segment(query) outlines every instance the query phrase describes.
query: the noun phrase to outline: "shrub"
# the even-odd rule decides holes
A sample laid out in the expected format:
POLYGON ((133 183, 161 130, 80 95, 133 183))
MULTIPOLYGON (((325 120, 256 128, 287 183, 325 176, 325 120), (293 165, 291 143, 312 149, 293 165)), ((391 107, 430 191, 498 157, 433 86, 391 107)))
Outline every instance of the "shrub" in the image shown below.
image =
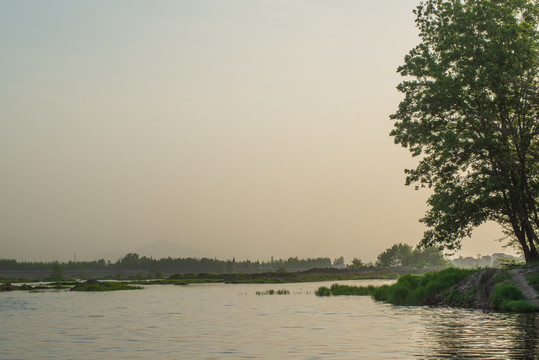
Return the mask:
POLYGON ((321 287, 320 287, 315 291, 315 295, 318 296, 331 296, 331 291, 328 287, 323 286, 321 287))
POLYGON ((490 304, 494 309, 507 310, 510 302, 514 302, 520 300, 526 300, 526 299, 518 287, 514 284, 508 282, 504 282, 496 285, 490 297, 490 304))
POLYGON ((388 299, 388 295, 390 287, 389 285, 384 285, 375 289, 374 293, 372 295, 375 300, 380 301, 387 301, 388 299))

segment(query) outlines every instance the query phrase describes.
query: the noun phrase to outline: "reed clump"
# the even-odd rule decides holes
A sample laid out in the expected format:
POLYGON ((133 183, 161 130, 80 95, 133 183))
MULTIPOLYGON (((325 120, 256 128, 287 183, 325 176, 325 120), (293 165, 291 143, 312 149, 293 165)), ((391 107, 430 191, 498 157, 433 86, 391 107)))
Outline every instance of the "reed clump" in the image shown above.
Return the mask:
POLYGON ((284 289, 278 290, 268 289, 270 290, 262 291, 258 291, 257 290, 256 295, 288 295, 290 294, 289 290, 284 289))

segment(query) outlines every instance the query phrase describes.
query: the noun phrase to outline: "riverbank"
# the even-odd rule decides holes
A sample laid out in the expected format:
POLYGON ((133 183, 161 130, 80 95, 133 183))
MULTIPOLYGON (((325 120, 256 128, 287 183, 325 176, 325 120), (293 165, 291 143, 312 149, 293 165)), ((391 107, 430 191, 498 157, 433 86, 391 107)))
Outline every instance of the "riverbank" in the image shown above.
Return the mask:
POLYGON ((378 287, 351 287, 334 284, 331 288, 323 287, 319 288, 317 292, 318 296, 361 295, 370 295, 376 300, 398 305, 418 305, 441 306, 520 312, 532 312, 539 311, 539 265, 533 264, 510 269, 490 269, 470 270, 451 268, 421 275, 402 275, 395 284, 378 287))

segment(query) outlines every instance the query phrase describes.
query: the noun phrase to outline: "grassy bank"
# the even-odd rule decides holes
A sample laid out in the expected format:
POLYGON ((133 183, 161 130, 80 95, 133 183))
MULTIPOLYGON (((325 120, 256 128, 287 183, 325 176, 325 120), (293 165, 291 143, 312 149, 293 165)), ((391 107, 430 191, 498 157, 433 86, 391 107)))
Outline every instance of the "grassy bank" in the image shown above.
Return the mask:
POLYGON ((493 308, 503 311, 518 312, 533 312, 538 310, 535 306, 528 302, 520 289, 514 284, 508 282, 504 282, 498 284, 495 286, 490 299, 490 303, 493 308))
MULTIPOLYGON (((454 268, 450 268, 439 271, 418 275, 402 275, 396 283, 391 285, 360 287, 335 284, 329 288, 321 286, 316 292, 317 296, 364 295, 370 295, 376 300, 398 305, 441 305, 459 307, 467 307, 517 312, 529 312, 539 310, 534 305, 527 301, 518 287, 508 281, 508 274, 503 271, 493 269, 483 270, 476 270, 454 268)), ((527 278, 533 281, 539 281, 539 273, 527 278)))
POLYGON ((534 273, 536 274, 530 274, 528 277, 528 281, 531 287, 532 286, 538 293, 539 291, 539 273, 534 273))
POLYGON ((375 299, 379 301, 383 301, 398 305, 421 305, 430 297, 450 288, 458 283, 466 277, 476 272, 472 270, 449 268, 441 271, 427 273, 419 275, 404 275, 398 278, 395 284, 376 287, 372 286, 365 287, 349 286, 334 284, 330 289, 322 287, 318 289, 317 294, 321 296, 358 295, 370 295, 375 299))

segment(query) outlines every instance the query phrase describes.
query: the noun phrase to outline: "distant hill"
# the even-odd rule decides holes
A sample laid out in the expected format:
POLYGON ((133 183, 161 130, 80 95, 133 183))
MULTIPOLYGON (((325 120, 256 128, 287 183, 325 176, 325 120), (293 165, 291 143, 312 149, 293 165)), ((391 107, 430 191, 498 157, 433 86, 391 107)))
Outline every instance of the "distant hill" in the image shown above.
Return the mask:
POLYGON ((104 259, 114 262, 128 253, 136 253, 142 256, 151 257, 155 259, 159 259, 168 257, 175 258, 184 258, 193 257, 195 258, 210 257, 209 254, 199 249, 182 246, 180 243, 161 240, 156 242, 144 245, 136 249, 127 251, 123 250, 116 250, 104 252, 97 255, 94 259, 104 259))
POLYGON ((141 247, 132 252, 134 252, 142 256, 152 257, 155 259, 165 258, 167 257, 178 258, 197 257, 195 258, 209 257, 210 255, 203 251, 199 249, 182 246, 180 243, 161 240, 154 243, 148 244, 141 247))
POLYGON ((121 258, 126 254, 129 252, 127 251, 121 250, 117 249, 117 250, 106 251, 98 254, 92 258, 92 260, 96 260, 103 259, 109 261, 114 262, 121 258))

